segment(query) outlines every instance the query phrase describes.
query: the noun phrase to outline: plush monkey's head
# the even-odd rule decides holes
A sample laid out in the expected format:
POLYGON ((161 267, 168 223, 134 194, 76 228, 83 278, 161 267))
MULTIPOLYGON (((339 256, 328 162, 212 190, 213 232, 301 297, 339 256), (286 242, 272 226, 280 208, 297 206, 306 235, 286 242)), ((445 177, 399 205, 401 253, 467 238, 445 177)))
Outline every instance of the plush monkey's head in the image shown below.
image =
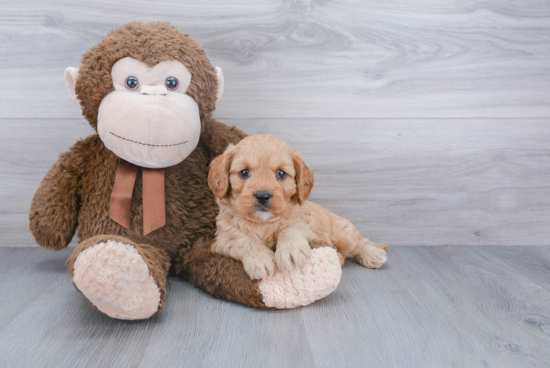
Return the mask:
POLYGON ((202 118, 210 116, 223 92, 223 77, 220 68, 214 68, 207 58, 204 49, 188 36, 181 33, 167 22, 140 23, 133 22, 122 26, 109 33, 101 42, 83 55, 80 69, 67 68, 65 72, 65 82, 72 99, 81 106, 85 117, 97 132, 107 148, 121 158, 142 167, 161 168, 172 166, 184 160, 197 146, 200 136, 202 118))

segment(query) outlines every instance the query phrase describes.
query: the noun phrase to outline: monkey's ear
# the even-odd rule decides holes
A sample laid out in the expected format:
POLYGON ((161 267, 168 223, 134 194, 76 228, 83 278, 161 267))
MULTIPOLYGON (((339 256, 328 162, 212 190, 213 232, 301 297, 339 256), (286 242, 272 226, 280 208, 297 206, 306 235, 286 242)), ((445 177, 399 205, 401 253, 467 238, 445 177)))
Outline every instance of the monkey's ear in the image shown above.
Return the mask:
POLYGON ((303 204, 309 197, 313 188, 314 182, 314 176, 312 171, 304 162, 300 153, 295 151, 293 155, 294 166, 296 171, 295 177, 297 189, 296 197, 299 204, 303 204))
POLYGON ((219 67, 215 67, 216 71, 216 75, 218 80, 218 82, 217 101, 215 102, 219 101, 223 94, 224 90, 224 78, 222 73, 222 69, 219 67))
POLYGON ((208 183, 216 198, 222 199, 229 194, 230 185, 229 174, 232 161, 235 151, 235 146, 231 143, 224 153, 215 158, 211 163, 208 179, 208 183))
POLYGON ((65 85, 69 93, 71 100, 75 103, 80 106, 80 102, 77 96, 76 95, 75 89, 76 83, 78 76, 79 69, 72 67, 68 67, 65 71, 64 73, 65 85))

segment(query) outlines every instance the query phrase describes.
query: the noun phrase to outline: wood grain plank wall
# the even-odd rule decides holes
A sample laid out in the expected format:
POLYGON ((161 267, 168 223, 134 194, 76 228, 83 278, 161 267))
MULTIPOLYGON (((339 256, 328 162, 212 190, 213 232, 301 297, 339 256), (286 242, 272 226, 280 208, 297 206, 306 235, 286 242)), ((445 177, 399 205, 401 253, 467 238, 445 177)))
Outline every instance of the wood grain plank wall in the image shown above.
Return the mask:
POLYGON ((251 133, 273 133, 303 152, 317 176, 312 199, 355 222, 364 234, 379 242, 400 245, 550 245, 550 129, 550 2, 538 1, 455 0, 383 1, 185 1, 123 1, 27 0, 2 4, 0 19, 0 246, 33 246, 27 223, 29 203, 40 181, 59 153, 92 131, 65 92, 62 73, 67 66, 78 66, 80 56, 114 27, 132 20, 169 20, 204 46, 213 64, 223 67, 227 89, 214 116, 251 133))
POLYGON ((218 106, 219 118, 264 118, 477 117, 550 117, 550 81, 550 3, 543 1, 452 0, 388 1, 216 1, 210 0, 189 2, 159 1, 128 1, 23 0, 3 4, 0 19, 2 50, 0 61, 0 118, 76 118, 81 115, 66 97, 61 76, 66 66, 77 66, 81 55, 114 27, 132 20, 169 20, 199 41, 206 49, 211 60, 225 70, 227 84, 226 95, 218 106))
MULTIPOLYGON (((363 234, 377 241, 397 245, 521 245, 548 244, 550 216, 550 153, 550 130, 545 119, 317 119, 227 119, 226 123, 235 125, 251 134, 266 133, 277 135, 302 152, 306 161, 315 172, 316 182, 311 199, 353 221, 363 234)), ((59 152, 80 138, 93 132, 82 119, 65 119, 57 121, 47 119, 1 120, 4 144, 0 146, 0 195, 2 199, 0 229, 2 245, 33 245, 32 237, 28 231, 28 209, 34 191, 59 152)))

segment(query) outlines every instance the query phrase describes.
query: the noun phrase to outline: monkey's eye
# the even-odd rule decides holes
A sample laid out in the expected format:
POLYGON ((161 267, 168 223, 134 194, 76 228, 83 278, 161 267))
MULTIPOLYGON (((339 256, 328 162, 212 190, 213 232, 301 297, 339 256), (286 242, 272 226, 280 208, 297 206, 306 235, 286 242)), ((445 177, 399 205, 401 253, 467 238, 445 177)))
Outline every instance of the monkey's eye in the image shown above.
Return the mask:
POLYGON ((277 177, 280 179, 285 179, 287 175, 283 170, 278 170, 277 173, 277 177))
POLYGON ((176 90, 179 84, 178 79, 172 76, 167 78, 166 77, 165 84, 166 88, 170 90, 176 90))
POLYGON ((241 171, 240 170, 239 174, 241 178, 245 179, 249 177, 250 177, 250 173, 248 169, 245 169, 241 171))
POLYGON ((139 86, 139 82, 137 78, 133 76, 129 76, 126 80, 126 85, 128 89, 132 90, 136 90, 139 86))

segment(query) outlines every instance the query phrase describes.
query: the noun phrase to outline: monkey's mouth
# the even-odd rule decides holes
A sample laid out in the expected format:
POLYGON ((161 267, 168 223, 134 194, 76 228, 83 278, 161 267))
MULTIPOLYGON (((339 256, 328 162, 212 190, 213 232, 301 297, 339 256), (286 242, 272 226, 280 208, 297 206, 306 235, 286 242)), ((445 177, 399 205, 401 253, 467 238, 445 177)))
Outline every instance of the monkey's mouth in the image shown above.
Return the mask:
POLYGON ((122 140, 141 145, 153 147, 169 147, 182 145, 188 143, 188 141, 172 144, 160 145, 145 143, 136 141, 119 136, 110 131, 109 133, 115 137, 116 137, 122 140))

